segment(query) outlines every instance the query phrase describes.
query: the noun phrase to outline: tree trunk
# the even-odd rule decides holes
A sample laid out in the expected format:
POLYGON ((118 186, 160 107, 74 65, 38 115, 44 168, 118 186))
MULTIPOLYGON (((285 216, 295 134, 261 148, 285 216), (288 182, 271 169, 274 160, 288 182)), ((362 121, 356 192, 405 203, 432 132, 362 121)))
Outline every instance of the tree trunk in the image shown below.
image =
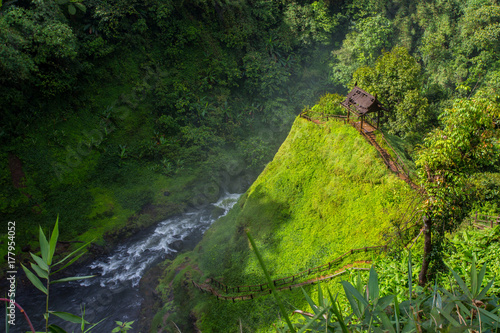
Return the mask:
POLYGON ((421 270, 419 276, 419 285, 423 287, 427 282, 427 275, 432 247, 431 236, 431 219, 424 215, 423 219, 424 225, 424 252, 421 270))

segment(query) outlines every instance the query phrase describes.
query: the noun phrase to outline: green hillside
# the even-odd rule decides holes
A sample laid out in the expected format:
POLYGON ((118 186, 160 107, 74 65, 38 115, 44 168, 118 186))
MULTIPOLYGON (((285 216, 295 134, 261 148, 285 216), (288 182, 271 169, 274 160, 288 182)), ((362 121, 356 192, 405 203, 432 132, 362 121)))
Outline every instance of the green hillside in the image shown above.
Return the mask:
MULTIPOLYGON (((272 296, 264 296, 252 301, 217 301, 215 297, 196 290, 189 282, 204 283, 207 278, 215 278, 230 286, 265 283, 265 278, 251 249, 244 231, 248 229, 255 239, 273 279, 287 276, 330 261, 352 248, 384 244, 384 234, 392 224, 400 222, 416 194, 407 184, 389 171, 374 148, 351 126, 332 120, 321 125, 297 117, 287 138, 272 161, 227 216, 214 223, 194 251, 178 257, 173 263, 166 263, 164 273, 158 289, 163 307, 157 314, 152 327, 157 332, 174 330, 173 321, 185 332, 193 330, 193 324, 203 332, 235 332, 241 324, 245 331, 273 331, 272 323, 278 320, 277 306, 272 296)), ((297 289, 280 293, 291 311, 297 308, 307 308, 302 292, 297 289)), ((338 278, 325 283, 333 291, 339 291, 338 278)), ((357 254, 358 259, 369 259, 378 254, 357 254)), ((315 288, 306 287, 307 292, 314 293, 315 288)))

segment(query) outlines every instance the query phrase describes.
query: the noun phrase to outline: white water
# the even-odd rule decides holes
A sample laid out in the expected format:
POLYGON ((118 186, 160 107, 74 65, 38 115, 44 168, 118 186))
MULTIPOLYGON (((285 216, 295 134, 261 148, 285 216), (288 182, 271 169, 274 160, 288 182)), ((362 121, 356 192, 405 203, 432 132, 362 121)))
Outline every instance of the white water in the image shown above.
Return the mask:
MULTIPOLYGON (((50 309, 80 315, 82 306, 85 306, 85 319, 94 323, 106 318, 103 322, 96 327, 92 332, 110 332, 116 326, 115 321, 130 321, 138 319, 140 308, 143 300, 139 292, 139 282, 141 278, 149 268, 176 252, 172 247, 177 242, 192 246, 215 220, 227 214, 237 201, 241 194, 226 194, 214 204, 207 205, 187 213, 160 222, 154 227, 139 233, 126 240, 107 257, 98 259, 88 266, 81 268, 76 275, 85 275, 94 274, 99 276, 80 282, 71 282, 51 286, 51 296, 50 309), (223 208, 216 213, 216 207, 223 208)), ((29 290, 18 290, 16 301, 22 305, 29 315, 36 330, 44 329, 44 321, 41 313, 45 307, 45 296, 33 288, 29 290)), ((25 332, 29 330, 21 313, 16 313, 16 326, 12 326, 10 332, 15 333, 25 332)), ((79 325, 54 321, 69 332, 80 332, 79 325)), ((4 325, 1 316, 0 317, 0 328, 4 325)))
POLYGON ((145 270, 151 267, 154 263, 168 255, 177 252, 177 251, 169 246, 174 242, 179 241, 183 241, 196 230, 203 234, 213 222, 218 218, 226 214, 236 202, 241 194, 227 194, 212 205, 224 209, 224 214, 214 217, 208 209, 202 209, 198 211, 186 213, 178 217, 171 218, 159 223, 152 233, 146 237, 138 240, 131 244, 122 245, 117 248, 112 255, 104 260, 95 262, 89 267, 93 273, 98 268, 98 274, 102 275, 97 279, 89 279, 81 283, 82 286, 87 286, 98 283, 103 287, 111 288, 121 282, 130 281, 133 287, 138 286, 140 280, 145 270))

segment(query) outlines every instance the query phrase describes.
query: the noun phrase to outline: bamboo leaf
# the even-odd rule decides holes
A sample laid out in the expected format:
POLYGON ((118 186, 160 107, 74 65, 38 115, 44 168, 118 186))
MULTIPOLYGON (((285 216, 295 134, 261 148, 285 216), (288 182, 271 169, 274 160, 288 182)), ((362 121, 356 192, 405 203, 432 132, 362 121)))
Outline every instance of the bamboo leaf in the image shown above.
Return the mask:
POLYGON ((478 285, 478 275, 477 277, 475 254, 472 256, 471 273, 470 272, 471 280, 471 287, 472 295, 476 295, 476 291, 479 289, 477 285, 478 285))
POLYGON ((33 254, 30 251, 30 254, 33 259, 38 265, 40 268, 48 272, 49 271, 49 267, 48 266, 43 260, 43 259, 38 256, 33 254))
POLYGON ((396 324, 396 329, 397 333, 400 333, 400 314, 399 305, 397 297, 397 295, 395 295, 394 300, 394 309, 396 324))
POLYGON ((481 292, 476 298, 476 299, 480 300, 484 298, 486 295, 486 294, 493 284, 495 279, 493 278, 488 284, 481 292))
POLYGON ((47 264, 51 266, 53 256, 55 252, 56 247, 59 235, 59 231, 58 224, 59 216, 57 216, 56 220, 52 234, 50 238, 49 245, 48 259, 47 264))
POLYGON ((412 293, 412 260, 411 249, 409 252, 408 270, 408 275, 409 293, 409 299, 411 305, 412 293))
POLYGON ((48 279, 48 273, 44 270, 42 269, 37 265, 33 263, 30 263, 32 268, 40 278, 48 279))
POLYGON ((461 326, 447 311, 443 311, 443 309, 435 308, 433 308, 437 310, 439 314, 440 314, 444 317, 455 327, 459 327, 461 326))
POLYGON ((84 331, 82 332, 85 333, 90 332, 93 328, 108 318, 109 317, 106 317, 104 318, 98 322, 94 324, 90 327, 84 331))
POLYGON ((73 281, 87 279, 95 277, 95 275, 92 275, 88 276, 82 276, 70 277, 57 280, 51 281, 50 284, 60 283, 65 282, 73 281))
POLYGON ((368 286, 369 296, 372 301, 372 302, 379 298, 379 294, 378 275, 373 266, 372 266, 370 270, 369 277, 368 286))
POLYGON ((462 302, 458 301, 456 301, 455 304, 457 304, 462 311, 465 316, 469 317, 471 316, 471 312, 469 310, 462 302))
MULTIPOLYGON (((54 311, 50 311, 50 314, 52 314, 64 320, 69 322, 74 323, 80 324, 82 321, 82 317, 70 313, 64 312, 54 311)), ((84 321, 86 325, 87 324, 91 324, 87 321, 84 321)))
POLYGON ((381 318, 383 326, 384 326, 384 332, 386 332, 388 331, 392 333, 395 333, 394 327, 392 323, 388 317, 386 313, 382 312, 379 315, 380 319, 381 318))
POLYGON ((302 287, 301 289, 302 291, 306 300, 315 313, 315 315, 318 311, 318 308, 314 302, 310 297, 305 291, 302 287))
POLYGON ((298 332, 298 333, 302 333, 306 331, 311 325, 315 324, 317 319, 321 317, 328 309, 328 307, 324 308, 319 312, 304 326, 298 332))
POLYGON ((500 317, 496 315, 491 312, 481 308, 478 308, 481 313, 492 320, 497 323, 500 323, 500 317))
POLYGON ((53 324, 52 324, 48 326, 48 332, 51 333, 68 333, 65 330, 58 326, 53 324))
POLYGON ((21 265, 26 275, 31 282, 34 286, 45 294, 47 295, 47 290, 46 288, 38 278, 27 268, 22 264, 21 265))
POLYGON ((393 295, 387 295, 378 300, 377 305, 380 309, 381 310, 383 310, 392 303, 395 296, 393 295))
POLYGON ((362 302, 366 302, 366 301, 356 289, 349 282, 345 281, 341 281, 341 285, 342 284, 347 298, 355 315, 356 315, 360 320, 362 316, 360 308, 355 298, 356 298, 362 302))
POLYGON ((323 308, 325 307, 323 295, 321 287, 321 285, 322 284, 318 283, 318 305, 323 308))
POLYGON ((274 285, 266 268, 262 257, 260 253, 257 248, 257 247, 253 238, 248 231, 246 233, 249 240, 256 255, 260 265, 265 275, 274 297, 278 303, 281 312, 284 317, 289 329, 292 333, 295 333, 295 330, 289 318, 287 313, 284 308, 283 304, 276 292, 274 285))
POLYGON ((69 258, 73 256, 73 255, 77 253, 90 244, 93 240, 92 240, 81 246, 81 247, 69 254, 61 260, 52 266, 56 266, 63 263, 64 262, 69 258))
POLYGON ((462 290, 462 292, 466 295, 471 299, 472 299, 472 296, 470 292, 462 278, 459 276, 457 272, 450 268, 450 270, 452 273, 455 279, 459 285, 462 290))
POLYGON ((344 322, 344 319, 341 312, 340 312, 337 301, 337 296, 334 300, 333 297, 331 294, 329 289, 327 289, 332 306, 332 310, 336 317, 336 318, 340 325, 343 333, 347 333, 349 332, 344 322))
POLYGON ((86 253, 87 253, 87 251, 83 251, 85 252, 82 252, 73 258, 71 260, 56 271, 51 273, 51 275, 56 273, 64 269, 69 266, 76 261, 83 255, 86 253))
POLYGON ((486 271, 486 265, 485 263, 482 267, 478 277, 477 288, 477 290, 473 290, 475 296, 479 294, 480 293, 480 289, 483 282, 486 271))
POLYGON ((49 245, 44 233, 41 227, 39 227, 39 240, 42 257, 43 261, 48 265, 49 265, 48 259, 49 249, 49 245))

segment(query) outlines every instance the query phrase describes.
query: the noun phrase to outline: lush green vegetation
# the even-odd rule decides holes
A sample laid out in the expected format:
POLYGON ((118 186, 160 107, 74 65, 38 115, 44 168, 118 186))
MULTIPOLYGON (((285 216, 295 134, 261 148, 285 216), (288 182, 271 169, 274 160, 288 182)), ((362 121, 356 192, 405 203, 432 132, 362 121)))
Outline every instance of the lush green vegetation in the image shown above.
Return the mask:
POLYGON ((117 234, 125 235, 193 205, 216 199, 220 191, 238 180, 241 184, 235 191, 247 186, 270 159, 285 136, 294 117, 304 105, 332 87, 323 73, 327 67, 328 50, 320 47, 329 43, 332 30, 338 22, 330 18, 326 4, 298 5, 286 9, 270 2, 234 4, 196 2, 192 3, 108 1, 83 3, 47 0, 4 3, 0 10, 1 70, 0 74, 2 119, 0 158, 1 209, 6 219, 18 221, 18 232, 24 236, 18 240, 18 252, 28 244, 35 250, 37 225, 47 228, 58 213, 67 225, 62 230, 62 240, 97 240, 100 245, 112 244, 117 234))
MULTIPOLYGON (((5 220, 17 221, 17 255, 37 252, 38 225, 47 231, 58 213, 64 223, 60 237, 64 241, 91 241, 105 247, 159 220, 204 202, 215 200, 222 189, 243 190, 260 174, 288 133, 288 140, 231 214, 213 226, 198 249, 168 265, 159 287, 166 301, 175 289, 175 300, 164 303, 152 327, 161 326, 165 316, 185 326, 192 311, 199 326, 210 329, 229 322, 234 331, 237 318, 246 319, 253 330, 268 330, 276 317, 273 303, 264 298, 253 305, 216 304, 182 285, 184 277, 218 276, 231 283, 252 283, 263 278, 244 237, 244 229, 250 229, 273 276, 285 275, 323 262, 349 248, 382 241, 380 233, 398 220, 398 214, 415 194, 380 163, 376 151, 351 129, 334 122, 320 126, 300 120, 293 120, 304 107, 319 102, 312 110, 335 114, 344 112, 337 104, 355 83, 376 95, 389 110, 383 120, 384 135, 412 169, 427 196, 423 199, 427 230, 420 260, 424 262, 420 283, 442 271, 447 260, 448 238, 474 210, 499 215, 499 142, 500 6, 497 0, 437 1, 377 0, 344 1, 204 0, 90 0, 83 2, 60 0, 19 0, 0 3, 0 113, 0 210, 5 220), (351 235, 353 222, 361 237, 351 235)), ((297 306, 305 303, 301 293, 290 292, 287 302, 297 306)))
MULTIPOLYGON (((332 121, 320 126, 301 118, 297 118, 286 140, 272 161, 229 214, 215 223, 205 235, 203 240, 191 254, 177 258, 167 269, 164 278, 158 288, 162 293, 165 304, 159 313, 153 327, 159 324, 170 325, 161 321, 165 313, 171 310, 174 305, 180 309, 189 308, 197 319, 196 324, 201 330, 225 332, 235 331, 239 318, 250 331, 268 331, 276 317, 273 299, 266 297, 250 302, 217 302, 212 296, 203 296, 184 282, 187 277, 203 282, 206 277, 218 278, 228 285, 246 285, 262 283, 266 280, 249 246, 244 230, 249 230, 253 235, 271 276, 275 278, 284 277, 327 262, 352 248, 385 244, 384 232, 388 232, 392 223, 402 220, 415 194, 407 184, 390 172, 377 155, 377 151, 364 140, 353 127, 332 121), (169 301, 172 290, 175 298, 169 301)), ((300 290, 282 294, 289 309, 301 308, 305 302, 300 290)), ((187 315, 178 310, 177 315, 168 317, 181 327, 186 327, 187 315)), ((332 290, 338 290, 338 286, 331 282, 332 290)))

